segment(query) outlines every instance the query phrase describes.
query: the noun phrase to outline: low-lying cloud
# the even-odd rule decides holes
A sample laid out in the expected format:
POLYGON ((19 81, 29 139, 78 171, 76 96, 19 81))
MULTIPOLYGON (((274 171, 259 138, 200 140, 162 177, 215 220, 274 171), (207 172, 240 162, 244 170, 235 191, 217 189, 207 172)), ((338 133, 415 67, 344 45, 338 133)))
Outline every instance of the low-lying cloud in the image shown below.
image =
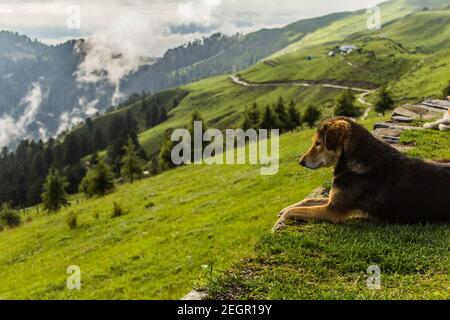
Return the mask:
MULTIPOLYGON (((45 95, 39 82, 34 82, 31 87, 26 96, 22 98, 19 107, 25 109, 17 118, 11 115, 5 114, 0 118, 0 146, 6 146, 15 141, 26 138, 28 137, 27 130, 29 125, 33 124, 35 122, 40 106, 45 95)), ((45 129, 41 128, 40 132, 44 135, 45 129)))

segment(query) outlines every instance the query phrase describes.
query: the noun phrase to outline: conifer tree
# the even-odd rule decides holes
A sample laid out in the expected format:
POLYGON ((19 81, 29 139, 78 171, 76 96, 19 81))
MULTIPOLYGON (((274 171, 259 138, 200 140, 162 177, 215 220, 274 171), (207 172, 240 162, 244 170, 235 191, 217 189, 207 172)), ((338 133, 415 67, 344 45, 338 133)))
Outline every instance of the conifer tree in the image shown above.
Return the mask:
POLYGON ((68 184, 66 178, 59 174, 58 170, 51 168, 44 185, 44 191, 42 195, 43 205, 46 210, 50 212, 55 212, 59 211, 61 207, 67 206, 69 205, 68 198, 66 191, 66 188, 68 184))
POLYGON ((291 101, 287 112, 287 127, 286 129, 291 131, 300 126, 301 124, 301 116, 299 112, 297 111, 295 103, 292 99, 291 101))
POLYGON ((384 115, 387 111, 393 108, 394 104, 394 102, 390 95, 387 91, 385 87, 381 87, 378 95, 378 99, 375 105, 375 111, 384 115))
POLYGON ((168 117, 166 109, 162 106, 161 106, 159 110, 158 124, 162 123, 166 121, 167 121, 168 117))
POLYGON ((275 129, 276 127, 276 119, 274 114, 272 110, 269 106, 266 106, 263 115, 263 117, 260 124, 260 128, 269 130, 271 129, 275 129))
POLYGON ((127 145, 125 148, 125 155, 122 160, 122 166, 121 173, 122 177, 132 183, 137 179, 141 178, 143 173, 142 166, 143 166, 142 161, 139 157, 137 152, 136 147, 131 138, 129 138, 127 145))
POLYGON ((335 116, 356 117, 360 115, 360 110, 356 107, 355 102, 355 97, 351 91, 347 90, 348 91, 344 92, 338 100, 337 104, 334 111, 335 116))
POLYGON ((98 164, 92 169, 90 169, 82 181, 80 185, 80 191, 86 194, 86 196, 91 197, 95 195, 102 196, 113 189, 114 189, 114 176, 110 168, 103 160, 99 160, 98 164))
POLYGON ((277 126, 282 130, 287 129, 288 125, 288 119, 286 111, 284 99, 280 95, 279 98, 276 104, 274 109, 277 119, 277 126))
POLYGON ((321 113, 319 109, 315 106, 313 105, 311 105, 305 110, 302 121, 307 123, 307 125, 311 128, 313 128, 316 122, 320 119, 321 113))

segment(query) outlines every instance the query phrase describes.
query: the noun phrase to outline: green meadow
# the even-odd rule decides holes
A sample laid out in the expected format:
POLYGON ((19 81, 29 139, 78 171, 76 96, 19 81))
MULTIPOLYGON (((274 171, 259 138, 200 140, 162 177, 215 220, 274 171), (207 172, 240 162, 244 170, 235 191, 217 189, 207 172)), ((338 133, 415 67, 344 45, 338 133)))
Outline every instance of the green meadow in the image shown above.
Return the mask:
MULTIPOLYGON (((194 287, 206 291, 209 298, 248 299, 450 299, 450 230, 448 225, 391 226, 359 220, 342 226, 316 222, 292 227, 276 235, 270 232, 280 210, 310 194, 316 187, 330 184, 332 169, 313 171, 298 166, 298 157, 309 148, 315 130, 302 127, 280 137, 280 162, 278 175, 262 176, 259 165, 188 165, 130 184, 118 184, 113 192, 104 197, 87 199, 80 195, 71 196, 71 206, 51 215, 32 207, 22 213, 22 226, 0 231, 0 299, 180 299, 194 287), (369 290, 366 285, 369 265, 381 266, 382 290, 369 290), (67 290, 68 266, 77 265, 81 270, 81 290, 67 290), (123 209, 124 215, 112 217, 115 203, 123 209), (76 215, 77 225, 71 230, 67 218, 76 215)), ((298 41, 268 58, 276 64, 259 63, 238 73, 245 79, 257 83, 307 80, 369 88, 386 85, 398 105, 404 102, 418 102, 428 97, 441 97, 443 88, 449 80, 450 54, 450 9, 422 10, 422 2, 414 0, 396 0, 383 3, 384 27, 380 30, 366 30, 366 10, 343 15, 341 19, 327 21, 327 25, 302 36, 291 34, 298 41), (360 49, 348 55, 327 56, 337 46, 354 44, 360 49)), ((273 104, 282 96, 286 102, 293 100, 301 114, 310 105, 318 106, 324 117, 332 116, 334 105, 344 90, 319 86, 244 87, 232 82, 229 75, 222 75, 163 92, 158 95, 164 105, 171 106, 168 120, 148 130, 142 129, 144 120, 139 101, 115 112, 132 111, 140 122, 139 140, 150 158, 158 157, 161 144, 168 129, 186 128, 193 112, 198 110, 208 127, 217 129, 238 128, 242 125, 244 112, 256 102, 260 111, 273 104)), ((400 137, 408 155, 425 159, 450 160, 450 142, 448 133, 429 131, 407 131, 400 137)), ((382 118, 372 110, 363 124, 369 129, 382 118)), ((428 0, 439 7, 448 3, 442 0, 428 0)), ((107 122, 111 113, 93 120, 107 122)), ((372 102, 376 100, 376 91, 366 98, 372 102)), ((85 130, 82 125, 74 130, 85 130)))

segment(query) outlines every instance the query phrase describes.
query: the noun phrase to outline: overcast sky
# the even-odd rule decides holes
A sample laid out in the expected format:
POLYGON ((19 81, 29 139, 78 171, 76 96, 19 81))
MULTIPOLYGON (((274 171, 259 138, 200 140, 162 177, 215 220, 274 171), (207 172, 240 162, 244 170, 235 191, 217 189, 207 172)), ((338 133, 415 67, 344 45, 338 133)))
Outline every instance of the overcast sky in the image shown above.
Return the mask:
POLYGON ((139 42, 143 54, 155 56, 161 55, 168 48, 216 31, 221 31, 228 34, 238 32, 246 33, 265 27, 278 27, 305 18, 323 15, 331 12, 364 9, 381 2, 381 0, 215 0, 86 0, 73 1, 49 0, 44 1, 16 0, 2 0, 0 4, 0 28, 18 31, 45 42, 54 44, 71 38, 86 37, 99 34, 104 38, 114 38, 117 43, 125 42, 124 46, 135 46, 139 42))

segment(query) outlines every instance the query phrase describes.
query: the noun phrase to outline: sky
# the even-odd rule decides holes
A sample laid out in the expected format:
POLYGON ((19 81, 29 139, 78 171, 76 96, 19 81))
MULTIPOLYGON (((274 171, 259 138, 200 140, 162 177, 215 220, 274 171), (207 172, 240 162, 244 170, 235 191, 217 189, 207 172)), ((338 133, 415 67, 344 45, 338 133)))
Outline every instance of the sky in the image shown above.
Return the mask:
POLYGON ((2 0, 0 4, 0 29, 14 30, 40 40, 48 44, 56 44, 74 38, 96 37, 113 43, 121 50, 130 50, 146 56, 160 56, 169 48, 218 31, 228 34, 239 32, 247 33, 263 28, 277 27, 306 18, 318 16, 334 12, 370 8, 382 0, 220 0, 83 0, 73 1, 51 0, 2 0))

